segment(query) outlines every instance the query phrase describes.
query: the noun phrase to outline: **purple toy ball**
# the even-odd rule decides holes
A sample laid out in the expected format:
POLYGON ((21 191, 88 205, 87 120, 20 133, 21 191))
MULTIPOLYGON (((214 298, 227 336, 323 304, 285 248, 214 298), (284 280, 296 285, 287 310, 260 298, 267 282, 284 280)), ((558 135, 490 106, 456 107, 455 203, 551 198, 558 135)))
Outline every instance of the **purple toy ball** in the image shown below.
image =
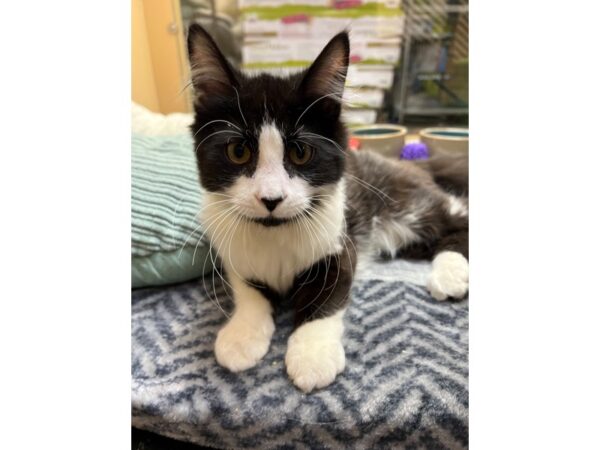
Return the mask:
POLYGON ((401 152, 400 158, 407 160, 415 160, 426 159, 429 157, 429 153, 427 145, 423 143, 419 142, 413 142, 405 145, 401 152))

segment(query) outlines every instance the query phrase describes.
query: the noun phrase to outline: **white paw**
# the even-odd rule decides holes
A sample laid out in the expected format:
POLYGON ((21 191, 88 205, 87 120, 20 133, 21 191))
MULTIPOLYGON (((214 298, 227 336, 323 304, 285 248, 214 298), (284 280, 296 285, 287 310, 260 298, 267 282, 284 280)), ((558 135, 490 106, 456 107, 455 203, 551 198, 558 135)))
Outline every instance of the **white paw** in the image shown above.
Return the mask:
POLYGON ((218 363, 233 372, 237 372, 245 370, 255 366, 263 357, 267 353, 273 332, 275 327, 270 315, 264 318, 263 323, 250 323, 246 320, 233 317, 218 333, 215 345, 215 354, 218 363))
POLYGON ((307 393, 316 388, 322 388, 332 383, 345 366, 345 353, 341 341, 342 328, 340 315, 339 323, 331 323, 332 318, 321 319, 302 325, 291 335, 288 341, 288 347, 285 359, 287 372, 294 384, 303 391, 307 393))
POLYGON ((460 298, 464 297, 468 289, 469 266, 466 258, 459 253, 451 251, 445 251, 438 254, 434 259, 432 265, 432 269, 428 283, 428 288, 432 296, 439 301, 444 300, 449 297, 460 298))

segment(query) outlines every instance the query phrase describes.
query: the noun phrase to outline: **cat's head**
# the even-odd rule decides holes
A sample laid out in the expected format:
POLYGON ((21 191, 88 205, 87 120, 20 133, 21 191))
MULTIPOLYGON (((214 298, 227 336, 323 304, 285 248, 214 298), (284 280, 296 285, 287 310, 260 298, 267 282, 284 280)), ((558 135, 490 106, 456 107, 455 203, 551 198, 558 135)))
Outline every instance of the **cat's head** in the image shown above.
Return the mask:
POLYGON ((266 226, 280 225, 315 210, 335 189, 342 178, 347 140, 346 130, 340 119, 341 101, 349 59, 349 41, 347 33, 343 32, 332 38, 311 66, 302 72, 288 77, 276 77, 266 74, 247 76, 234 69, 227 61, 209 35, 197 24, 189 28, 188 46, 195 97, 195 121, 192 126, 201 181, 206 190, 218 195, 241 216, 266 226))

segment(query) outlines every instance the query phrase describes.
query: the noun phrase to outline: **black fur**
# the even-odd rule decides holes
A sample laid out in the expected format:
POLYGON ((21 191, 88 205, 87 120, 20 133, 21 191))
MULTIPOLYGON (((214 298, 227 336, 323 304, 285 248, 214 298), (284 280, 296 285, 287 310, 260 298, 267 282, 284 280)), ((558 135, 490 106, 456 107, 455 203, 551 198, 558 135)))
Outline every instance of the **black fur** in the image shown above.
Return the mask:
MULTIPOLYGON (((419 216, 412 230, 418 237, 417 241, 395 250, 402 257, 431 257, 444 250, 454 250, 468 257, 468 219, 448 213, 448 195, 436 181, 460 184, 460 192, 467 192, 468 178, 461 171, 467 167, 463 163, 453 165, 451 171, 443 161, 429 166, 391 160, 365 152, 351 153, 347 151, 347 133, 340 119, 343 84, 348 64, 349 46, 347 33, 341 33, 334 37, 311 66, 303 72, 283 79, 264 74, 249 78, 233 68, 224 58, 209 35, 200 26, 194 25, 190 29, 188 43, 193 71, 193 81, 197 96, 195 102, 195 120, 191 128, 195 138, 197 161, 202 184, 207 191, 223 191, 241 176, 252 177, 257 165, 259 135, 263 124, 273 122, 281 132, 287 152, 296 145, 306 144, 315 149, 313 158, 306 165, 296 166, 285 153, 283 164, 290 177, 298 176, 305 179, 313 186, 333 185, 345 177, 347 200, 345 250, 339 254, 327 256, 296 276, 293 286, 285 293, 278 292, 260 280, 247 280, 248 284, 256 288, 270 301, 279 302, 286 298, 292 299, 295 305, 297 325, 306 321, 330 315, 347 305, 356 261, 355 249, 367 242, 373 231, 373 218, 383 221, 398 221, 410 214, 419 216), (252 156, 248 163, 238 166, 229 160, 225 152, 228 142, 242 142, 250 148, 252 156)), ((256 219, 265 227, 285 225, 287 219, 256 219)), ((320 202, 315 198, 311 208, 319 208, 320 202)))
POLYGON ((313 66, 301 73, 285 78, 277 78, 267 75, 248 77, 233 68, 218 50, 212 38, 198 25, 192 25, 189 31, 188 44, 192 67, 211 67, 207 75, 202 73, 193 79, 194 86, 198 94, 194 105, 195 120, 191 127, 196 144, 197 162, 203 187, 209 191, 222 192, 240 176, 252 176, 256 168, 259 132, 264 122, 274 121, 284 137, 285 146, 288 150, 304 142, 318 149, 311 160, 303 166, 295 166, 285 154, 284 166, 291 176, 300 176, 315 187, 336 182, 342 177, 344 170, 344 151, 347 139, 346 131, 340 120, 340 103, 334 99, 326 97, 309 106, 327 92, 329 81, 323 78, 334 53, 341 54, 341 72, 345 75, 348 58, 349 44, 346 32, 338 34, 323 51, 313 66), (236 165, 229 160, 225 152, 228 142, 244 141, 252 151, 251 161, 243 165, 236 165), (332 141, 313 137, 310 133, 318 134, 332 141), (234 126, 228 125, 224 121, 231 122, 234 126))
POLYGON ((340 254, 327 256, 314 264, 308 269, 297 275, 289 295, 294 305, 295 313, 295 327, 305 322, 329 316, 346 307, 350 300, 350 294, 357 257, 351 242, 346 242, 345 249, 340 254))

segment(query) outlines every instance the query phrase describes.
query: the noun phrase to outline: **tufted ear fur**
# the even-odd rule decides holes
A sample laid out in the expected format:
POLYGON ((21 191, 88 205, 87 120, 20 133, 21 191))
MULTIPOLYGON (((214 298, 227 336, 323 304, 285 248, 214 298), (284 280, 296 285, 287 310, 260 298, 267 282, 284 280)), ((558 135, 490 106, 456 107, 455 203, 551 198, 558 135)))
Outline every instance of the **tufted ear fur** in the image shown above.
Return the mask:
POLYGON ((191 73, 192 81, 195 91, 198 96, 208 93, 226 95, 232 93, 231 86, 238 88, 238 82, 235 70, 231 66, 208 33, 199 24, 192 24, 189 29, 187 42, 188 44, 188 52, 191 68, 191 73))
POLYGON ((332 38, 313 63, 308 69, 302 81, 300 88, 304 95, 315 98, 325 96, 329 96, 341 102, 349 61, 350 44, 347 31, 343 31, 332 38))

